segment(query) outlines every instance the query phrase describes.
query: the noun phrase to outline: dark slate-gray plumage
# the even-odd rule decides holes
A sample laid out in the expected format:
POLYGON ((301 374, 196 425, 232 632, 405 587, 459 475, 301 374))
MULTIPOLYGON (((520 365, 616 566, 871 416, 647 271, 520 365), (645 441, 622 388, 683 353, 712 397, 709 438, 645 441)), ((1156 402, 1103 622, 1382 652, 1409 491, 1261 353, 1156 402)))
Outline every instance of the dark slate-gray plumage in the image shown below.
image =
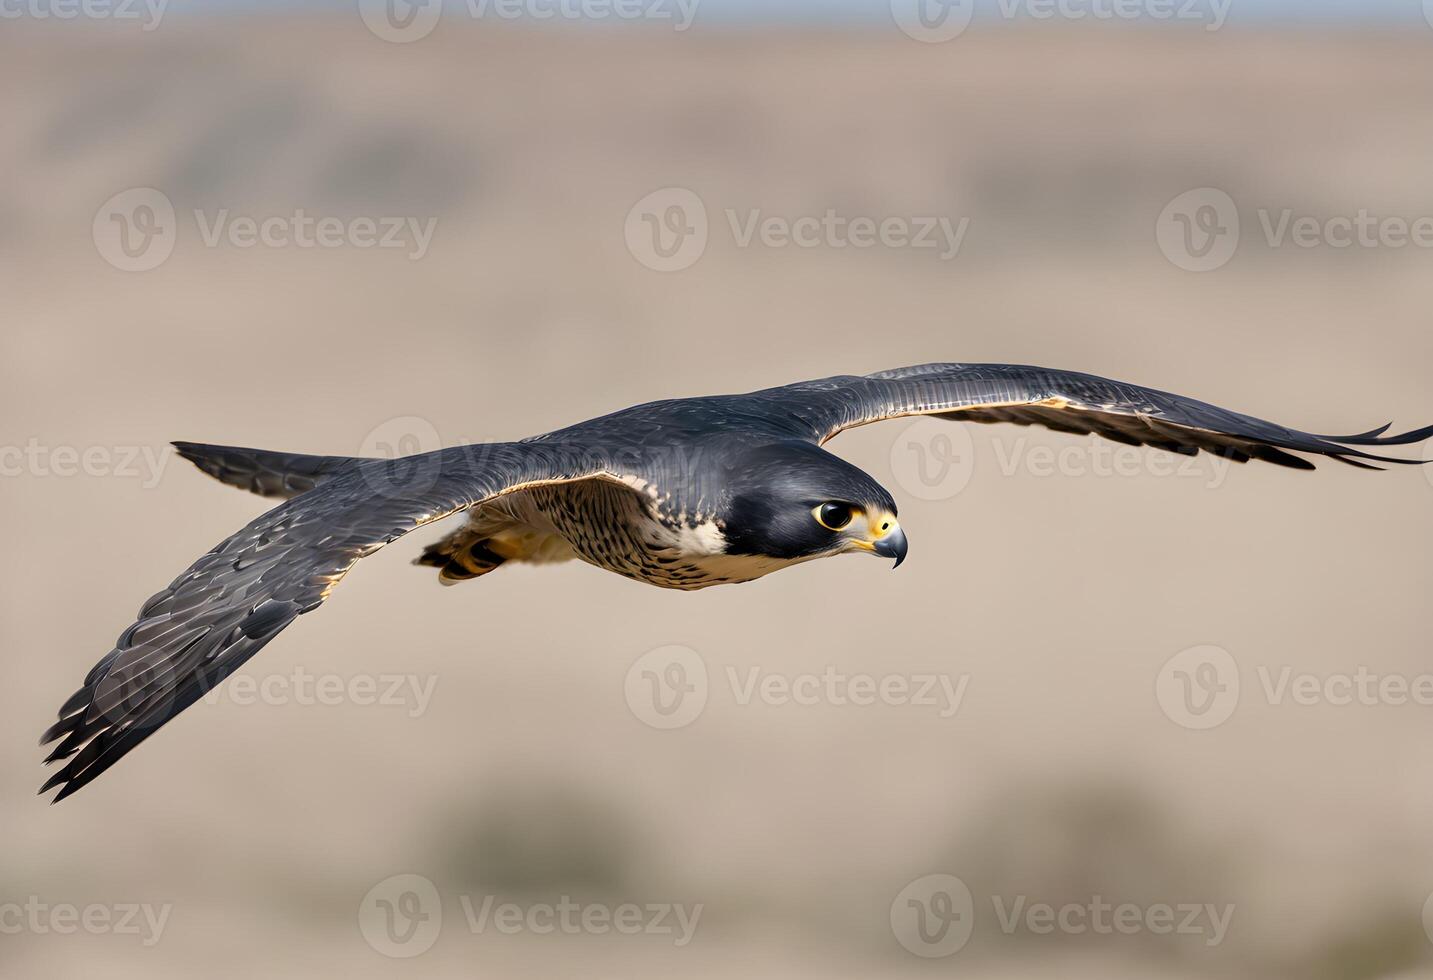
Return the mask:
MULTIPOLYGON (((931 415, 971 421, 1031 424, 1191 454, 1202 451, 1308 469, 1314 465, 1298 454, 1324 456, 1357 466, 1413 462, 1371 453, 1369 449, 1412 444, 1433 436, 1433 426, 1387 438, 1381 429, 1344 437, 1313 435, 1169 393, 1077 373, 1003 364, 932 364, 861 376, 841 376, 737 395, 652 402, 515 443, 463 446, 396 460, 364 460, 176 443, 180 454, 225 483, 285 501, 214 547, 150 600, 63 707, 41 743, 60 741, 46 762, 67 760, 41 790, 60 787, 56 802, 81 788, 249 659, 294 619, 318 606, 353 563, 419 526, 463 510, 510 520, 518 495, 545 488, 529 505, 547 513, 576 556, 635 578, 680 588, 738 581, 832 550, 732 556, 730 577, 709 550, 688 562, 680 553, 682 535, 715 535, 719 543, 748 538, 761 528, 732 527, 735 488, 745 482, 749 514, 754 493, 802 478, 832 481, 858 504, 894 513, 894 503, 868 476, 815 448, 843 429, 901 416, 931 415), (650 528, 615 526, 627 493, 651 519, 650 528), (610 489, 592 494, 554 490, 598 480, 610 489), (767 564, 742 572, 741 560, 767 564)), ((445 568, 445 582, 481 574, 503 560, 480 530, 454 535, 426 551, 420 562, 445 568)))

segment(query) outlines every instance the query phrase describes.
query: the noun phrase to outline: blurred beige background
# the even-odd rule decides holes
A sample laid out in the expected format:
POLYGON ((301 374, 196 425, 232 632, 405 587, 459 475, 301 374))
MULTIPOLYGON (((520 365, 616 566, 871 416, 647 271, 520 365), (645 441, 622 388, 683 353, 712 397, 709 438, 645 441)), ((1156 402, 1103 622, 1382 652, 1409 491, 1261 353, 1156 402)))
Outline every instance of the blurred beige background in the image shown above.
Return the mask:
POLYGON ((1433 973, 1421 912, 1433 885, 1433 705, 1274 702, 1266 676, 1418 678, 1428 671, 1433 484, 1415 469, 1372 475, 1329 463, 1310 475, 1265 466, 1103 470, 1087 439, 973 426, 950 442, 898 422, 859 430, 830 445, 892 488, 913 546, 904 568, 855 559, 810 564, 752 585, 682 595, 639 586, 584 566, 507 570, 449 590, 406 562, 442 531, 421 530, 368 561, 240 674, 270 691, 198 705, 88 789, 54 809, 33 793, 44 777, 34 739, 148 594, 265 506, 162 453, 173 438, 323 453, 374 452, 524 436, 650 398, 736 390, 934 360, 1002 360, 1080 369, 1177 391, 1321 433, 1433 422, 1433 257, 1426 249, 1271 245, 1259 209, 1315 216, 1432 215, 1433 33, 1002 25, 923 45, 892 29, 537 28, 447 20, 418 44, 385 44, 353 13, 170 19, 157 30, 10 21, 0 35, 0 414, 5 420, 3 631, 8 681, 0 690, 0 972, 7 976, 279 976, 1240 977, 1373 978, 1433 973), (969 218, 957 256, 911 247, 740 245, 726 214, 794 217, 969 218), (423 258, 387 248, 205 245, 202 216, 437 219, 423 258), (490 895, 525 910, 568 896, 587 906, 701 905, 693 936, 474 931, 463 908, 490 895), (953 717, 919 704, 742 703, 728 680, 756 669, 774 675, 947 676, 967 685, 953 717), (1097 902, 1139 908, 1193 904, 1230 912, 1226 934, 1004 929, 1000 910, 1097 902), (1191 273, 1162 255, 1155 232, 1166 203, 1206 186, 1238 202, 1240 247, 1220 269, 1191 273), (650 728, 623 692, 637 658, 672 644, 695 650, 709 674, 706 708, 684 728, 650 728), (679 272, 649 269, 623 235, 635 202, 674 186, 696 194, 710 218, 705 252, 679 272), (954 874, 971 890, 970 942, 950 956, 919 957, 900 943, 891 905, 929 874, 954 874), (158 189, 176 210, 172 256, 147 272, 122 271, 94 235, 114 194, 158 189), (1172 656, 1204 644, 1228 651, 1241 686, 1227 721, 1189 729, 1156 689, 1172 656), (384 942, 372 916, 412 910, 394 874, 427 878, 442 904, 431 949, 384 942), (59 906, 168 910, 158 940, 113 928, 57 929, 59 906), (912 453, 955 447, 953 483, 912 480, 912 453), (360 685, 393 676, 432 695, 368 704, 360 685), (337 678, 336 704, 294 694, 298 676, 337 678))

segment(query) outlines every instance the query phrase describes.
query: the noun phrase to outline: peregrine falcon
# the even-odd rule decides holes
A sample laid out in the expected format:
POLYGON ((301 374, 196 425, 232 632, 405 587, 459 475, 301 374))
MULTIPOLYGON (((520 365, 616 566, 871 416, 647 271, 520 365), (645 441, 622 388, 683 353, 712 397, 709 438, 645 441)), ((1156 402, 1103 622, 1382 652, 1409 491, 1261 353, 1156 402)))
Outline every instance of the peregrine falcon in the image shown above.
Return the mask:
POLYGON ((1301 454, 1327 457, 1358 467, 1418 461, 1371 454, 1368 449, 1419 443, 1433 434, 1433 426, 1385 437, 1388 426, 1351 436, 1312 435, 1181 396, 1079 373, 1016 365, 937 363, 859 376, 838 376, 749 393, 655 401, 517 442, 461 446, 393 460, 305 455, 175 442, 179 453, 222 482, 283 501, 217 545, 150 599, 59 712, 40 744, 60 740, 45 762, 67 760, 40 789, 60 788, 54 803, 80 789, 243 664, 295 618, 318 607, 355 562, 414 529, 462 511, 464 526, 427 547, 415 563, 437 568, 440 582, 451 584, 482 576, 506 564, 580 560, 636 580, 679 591, 749 581, 796 564, 837 554, 866 553, 901 563, 908 549, 892 495, 867 474, 820 447, 842 430, 881 420, 914 416, 1044 427, 1193 455, 1202 450, 1241 462, 1256 459, 1299 469, 1314 468, 1301 454))

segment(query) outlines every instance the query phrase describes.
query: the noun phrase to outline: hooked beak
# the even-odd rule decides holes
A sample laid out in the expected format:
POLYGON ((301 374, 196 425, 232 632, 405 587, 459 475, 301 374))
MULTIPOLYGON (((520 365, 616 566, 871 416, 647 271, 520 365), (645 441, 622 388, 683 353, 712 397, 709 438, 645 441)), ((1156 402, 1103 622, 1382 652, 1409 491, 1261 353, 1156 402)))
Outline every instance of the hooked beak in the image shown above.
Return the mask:
POLYGON ((871 548, 873 554, 880 556, 895 559, 893 568, 899 567, 906 556, 908 548, 908 542, 903 530, 897 525, 888 533, 874 543, 871 548))

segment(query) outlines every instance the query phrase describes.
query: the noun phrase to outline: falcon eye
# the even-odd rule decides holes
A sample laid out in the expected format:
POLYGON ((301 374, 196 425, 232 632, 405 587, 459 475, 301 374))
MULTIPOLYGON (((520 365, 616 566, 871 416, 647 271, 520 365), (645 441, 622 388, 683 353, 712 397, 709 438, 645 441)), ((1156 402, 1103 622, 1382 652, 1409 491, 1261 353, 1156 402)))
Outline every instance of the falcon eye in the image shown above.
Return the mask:
POLYGON ((813 510, 813 515, 819 524, 831 531, 839 531, 846 527, 851 521, 853 516, 852 508, 846 504, 834 502, 828 502, 820 505, 813 510))

